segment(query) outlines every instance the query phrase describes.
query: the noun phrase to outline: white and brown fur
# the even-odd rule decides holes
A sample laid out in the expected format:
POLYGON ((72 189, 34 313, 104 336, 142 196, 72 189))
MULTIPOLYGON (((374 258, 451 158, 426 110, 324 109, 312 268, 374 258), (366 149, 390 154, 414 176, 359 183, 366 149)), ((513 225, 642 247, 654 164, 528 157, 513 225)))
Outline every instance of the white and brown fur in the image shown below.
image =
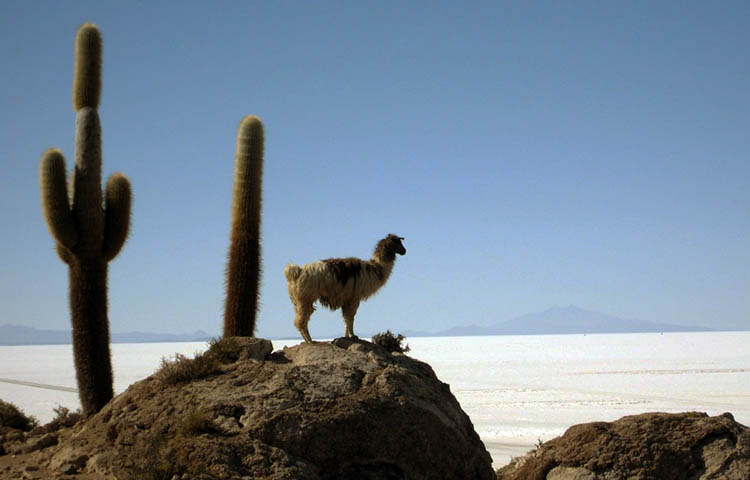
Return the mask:
POLYGON ((355 337, 353 329, 354 317, 361 301, 373 296, 387 281, 392 271, 397 254, 403 255, 407 252, 402 243, 403 238, 392 233, 378 242, 370 261, 357 258, 331 258, 300 266, 291 263, 284 268, 289 295, 295 310, 294 324, 306 342, 312 342, 308 327, 309 320, 315 309, 313 305, 316 300, 330 310, 341 309, 345 324, 345 337, 355 337))

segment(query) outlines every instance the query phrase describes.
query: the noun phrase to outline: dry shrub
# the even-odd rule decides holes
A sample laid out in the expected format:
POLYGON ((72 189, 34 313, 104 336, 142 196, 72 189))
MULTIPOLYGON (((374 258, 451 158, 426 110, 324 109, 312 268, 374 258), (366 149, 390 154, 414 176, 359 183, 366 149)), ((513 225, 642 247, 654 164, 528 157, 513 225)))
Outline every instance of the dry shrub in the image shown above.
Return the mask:
POLYGON ((74 425, 84 417, 80 409, 73 411, 63 406, 59 406, 53 409, 55 416, 50 422, 41 427, 45 432, 49 433, 54 432, 62 428, 70 427, 74 425))
POLYGON ((207 412, 201 409, 195 409, 182 418, 177 427, 177 431, 179 434, 187 437, 199 435, 205 433, 215 433, 217 430, 216 426, 207 412))
POLYGON ((162 358, 161 365, 155 375, 163 384, 174 384, 182 382, 188 382, 204 378, 218 372, 220 364, 227 364, 237 362, 243 350, 235 338, 229 338, 213 339, 209 342, 207 351, 202 353, 196 353, 193 358, 177 353, 172 359, 162 358))
POLYGON ((155 377, 164 384, 174 384, 182 382, 188 382, 204 378, 218 371, 219 363, 217 359, 212 355, 204 353, 197 353, 193 358, 177 353, 172 360, 166 358, 162 358, 161 365, 155 374, 155 377))
POLYGON ((221 364, 227 364, 236 362, 240 357, 242 349, 235 337, 226 337, 219 339, 212 339, 209 343, 209 348, 206 354, 214 356, 221 364))
POLYGON ((26 415, 16 406, 12 403, 0 400, 0 427, 8 427, 25 431, 29 431, 38 426, 38 421, 35 417, 26 415))
POLYGON ((402 347, 402 342, 406 339, 402 334, 394 335, 389 329, 384 332, 378 333, 372 337, 372 343, 376 344, 384 348, 386 351, 391 352, 406 353, 411 349, 408 345, 402 347))

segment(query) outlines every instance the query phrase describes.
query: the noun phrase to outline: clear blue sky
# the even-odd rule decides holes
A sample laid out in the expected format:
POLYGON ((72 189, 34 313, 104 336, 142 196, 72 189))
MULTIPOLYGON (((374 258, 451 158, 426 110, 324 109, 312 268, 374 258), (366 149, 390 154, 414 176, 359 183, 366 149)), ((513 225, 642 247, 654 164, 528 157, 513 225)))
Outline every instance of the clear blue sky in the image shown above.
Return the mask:
MULTIPOLYGON (((377 296, 361 306, 355 326, 358 332, 431 330, 469 323, 486 324, 568 303, 628 318, 750 330, 750 2, 582 2, 293 2, 227 1, 69 2, 4 0, 0 5, 0 143, 2 147, 0 185, 0 322, 54 329, 69 328, 66 267, 57 258, 41 214, 36 166, 46 147, 59 146, 72 166, 74 125, 71 97, 74 32, 83 21, 94 21, 103 33, 103 173, 124 172, 131 179, 134 195, 131 237, 109 270, 110 320, 112 331, 221 331, 235 134, 239 120, 250 113, 262 117, 266 128, 263 222, 263 276, 259 336, 296 335, 282 271, 287 262, 303 263, 331 256, 369 256, 376 241, 390 231, 406 237, 407 256, 400 257, 390 280, 377 296)), ((317 311, 310 325, 313 336, 344 332, 340 314, 317 311)))

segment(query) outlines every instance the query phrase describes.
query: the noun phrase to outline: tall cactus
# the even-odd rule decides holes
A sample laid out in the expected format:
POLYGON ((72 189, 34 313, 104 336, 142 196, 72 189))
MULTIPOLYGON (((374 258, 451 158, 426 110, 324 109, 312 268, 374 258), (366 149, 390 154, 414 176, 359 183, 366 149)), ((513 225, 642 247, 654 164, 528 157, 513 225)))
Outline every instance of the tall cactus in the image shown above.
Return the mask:
POLYGON ((258 309, 259 285, 261 275, 260 234, 262 178, 264 139, 264 130, 260 119, 254 116, 247 116, 241 121, 237 135, 234 171, 234 181, 231 211, 231 234, 227 268, 226 293, 223 336, 253 336, 255 331, 256 317, 258 309))
POLYGON ((113 396, 113 383, 109 341, 109 328, 107 314, 107 265, 119 252, 126 240, 129 228, 131 193, 130 183, 124 175, 117 173, 109 177, 103 199, 101 181, 101 132, 97 109, 101 86, 101 36, 97 27, 89 22, 79 26, 76 36, 73 99, 73 106, 76 113, 75 164, 70 183, 70 193, 66 186, 66 170, 64 157, 59 150, 51 148, 43 153, 39 168, 40 189, 44 218, 55 241, 58 255, 69 266, 69 288, 74 357, 79 395, 84 414, 91 415, 101 409, 113 396))

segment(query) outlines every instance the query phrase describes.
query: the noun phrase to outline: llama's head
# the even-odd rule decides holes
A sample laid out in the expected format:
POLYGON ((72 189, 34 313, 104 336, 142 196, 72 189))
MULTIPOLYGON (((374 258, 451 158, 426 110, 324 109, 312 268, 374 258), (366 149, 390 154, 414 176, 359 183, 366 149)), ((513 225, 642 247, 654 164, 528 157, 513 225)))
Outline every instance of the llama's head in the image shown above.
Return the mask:
POLYGON ((406 255, 406 250, 401 241, 405 239, 394 234, 389 234, 388 236, 378 242, 373 256, 383 261, 394 261, 396 254, 402 255, 406 255))

